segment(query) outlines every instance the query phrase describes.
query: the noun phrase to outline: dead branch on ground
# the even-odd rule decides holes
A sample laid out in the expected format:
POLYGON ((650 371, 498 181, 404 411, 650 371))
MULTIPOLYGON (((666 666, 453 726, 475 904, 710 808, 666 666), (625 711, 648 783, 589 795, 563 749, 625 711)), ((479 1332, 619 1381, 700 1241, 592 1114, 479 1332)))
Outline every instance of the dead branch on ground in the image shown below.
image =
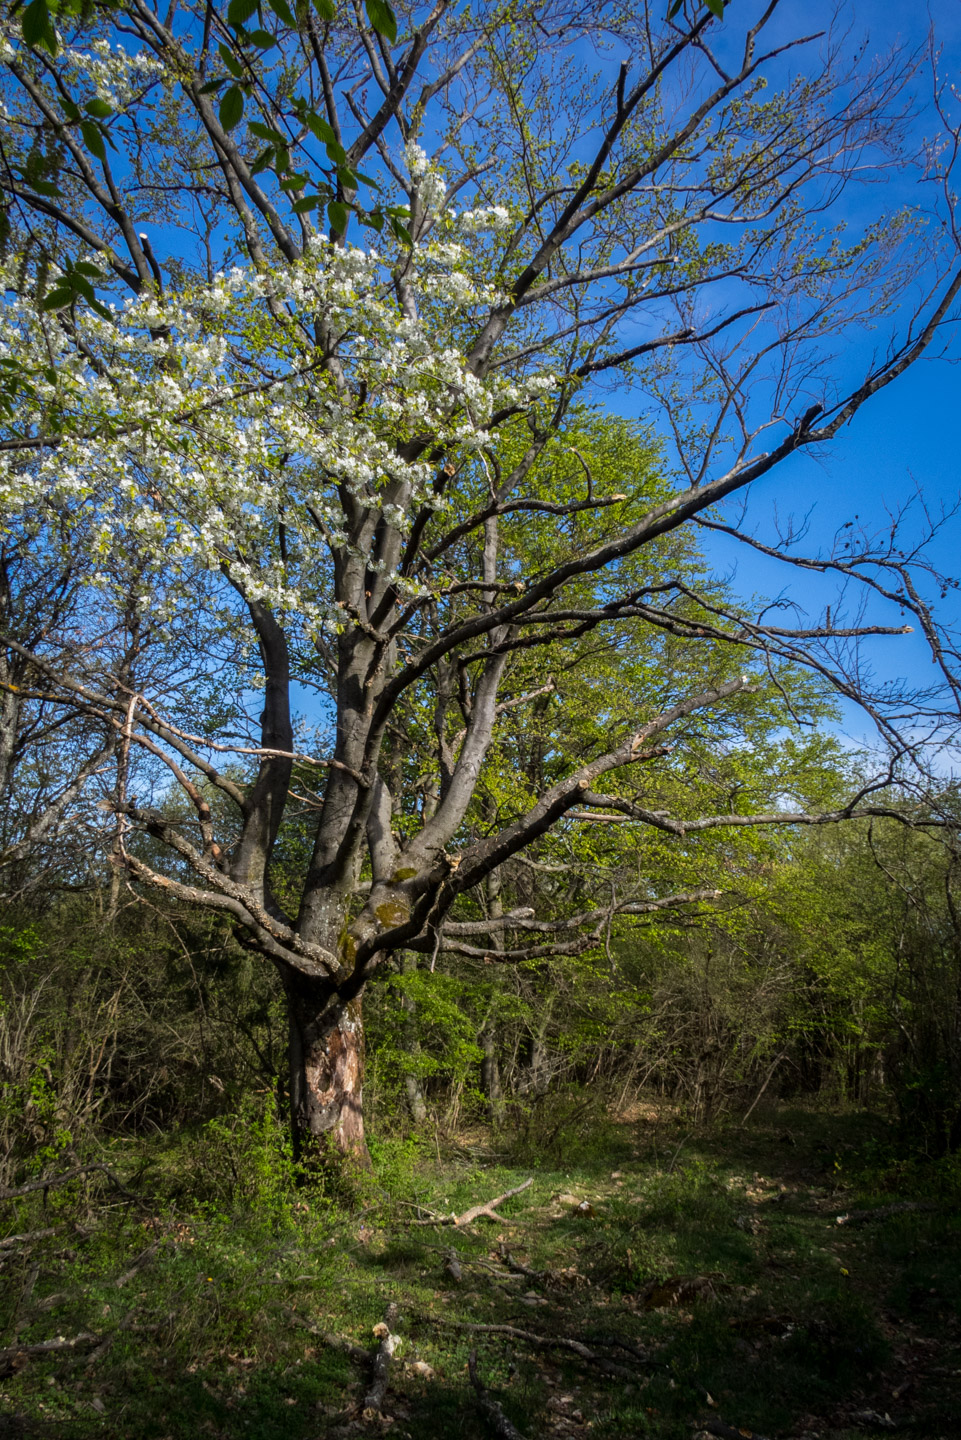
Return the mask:
POLYGON ((372 1357, 369 1350, 332 1331, 325 1330, 293 1310, 286 1308, 281 1312, 286 1319, 303 1328, 330 1348, 340 1352, 356 1363, 369 1366, 372 1357))
POLYGON ((100 1344, 102 1337, 88 1332, 82 1332, 72 1338, 57 1337, 47 1341, 23 1345, 17 1345, 0 1350, 0 1377, 8 1375, 23 1367, 30 1358, 75 1350, 83 1346, 100 1344))
POLYGON ((36 1241, 56 1234, 59 1227, 49 1227, 40 1230, 8 1236, 0 1239, 0 1252, 16 1247, 29 1245, 36 1241))
MULTIPOLYGON (((595 1365, 605 1373, 621 1379, 632 1381, 636 1378, 634 1371, 599 1354, 583 1342, 567 1337, 538 1335, 520 1328, 503 1324, 461 1322, 431 1317, 432 1323, 443 1327, 466 1331, 471 1333, 502 1334, 521 1341, 537 1349, 562 1349, 584 1361, 595 1365)), ((640 1363, 647 1363, 642 1355, 632 1351, 640 1363)))
POLYGON ((77 1167, 59 1175, 31 1182, 14 1189, 0 1190, 0 1201, 18 1198, 37 1191, 55 1188, 85 1174, 102 1173, 117 1191, 144 1209, 150 1209, 141 1198, 123 1184, 108 1166, 101 1162, 77 1167))
POLYGON ((413 1226, 442 1225, 452 1225, 456 1227, 463 1227, 482 1217, 492 1220, 498 1223, 503 1223, 503 1217, 495 1213, 497 1207, 505 1201, 528 1189, 533 1184, 533 1176, 518 1186, 505 1192, 491 1200, 477 1204, 459 1215, 440 1216, 435 1219, 423 1220, 413 1220, 408 1223, 413 1226))
POLYGON ((472 1349, 469 1355, 468 1364, 469 1377, 476 1394, 478 1407, 491 1424, 494 1431, 502 1440, 524 1440, 523 1436, 506 1416, 499 1402, 493 1400, 479 1378, 476 1349, 472 1349))

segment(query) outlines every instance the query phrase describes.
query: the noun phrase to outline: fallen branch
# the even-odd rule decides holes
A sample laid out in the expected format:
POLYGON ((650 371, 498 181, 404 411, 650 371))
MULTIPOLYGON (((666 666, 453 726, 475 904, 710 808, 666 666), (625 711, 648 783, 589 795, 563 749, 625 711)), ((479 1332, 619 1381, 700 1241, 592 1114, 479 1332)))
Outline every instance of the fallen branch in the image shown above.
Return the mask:
POLYGON ((107 1166, 101 1163, 95 1163, 90 1165, 80 1166, 56 1176, 31 1182, 18 1188, 7 1190, 0 1190, 0 1201, 18 1198, 34 1192, 58 1187, 82 1175, 94 1173, 103 1173, 111 1184, 121 1193, 145 1209, 149 1209, 138 1195, 127 1189, 124 1185, 107 1166))
POLYGON ((121 1322, 87 1357, 84 1363, 87 1369, 91 1370, 108 1352, 121 1334, 131 1332, 143 1334, 157 1334, 163 1329, 163 1325, 156 1323, 138 1324, 136 1318, 137 1312, 134 1308, 121 1322))
POLYGON ((384 1321, 375 1328, 375 1334, 379 1335, 380 1343, 373 1359, 373 1376, 371 1385, 363 1400, 362 1411, 363 1419, 373 1419, 380 1415, 388 1384, 391 1360, 399 1342, 399 1336, 391 1332, 398 1321, 397 1305, 391 1301, 387 1308, 384 1321))
POLYGON ((329 1347, 344 1354, 356 1363, 366 1365, 371 1364, 371 1354, 369 1350, 334 1332, 325 1330, 293 1310, 284 1309, 281 1313, 290 1321, 302 1327, 329 1347))
POLYGON ((536 1281, 541 1281, 551 1278, 552 1272, 537 1271, 516 1260, 507 1246, 502 1242, 498 1248, 499 1254, 509 1270, 520 1276, 527 1277, 536 1281))
POLYGON ((503 1223, 503 1218, 495 1213, 497 1207, 506 1200, 520 1194, 532 1185, 534 1177, 530 1177, 519 1186, 507 1191, 491 1200, 475 1205, 458 1216, 453 1214, 426 1220, 420 1219, 408 1222, 413 1226, 448 1225, 459 1227, 467 1225, 480 1218, 484 1217, 499 1223, 503 1223))
POLYGON ((941 1207, 935 1202, 908 1201, 895 1203, 879 1207, 852 1211, 836 1217, 836 1224, 841 1225, 862 1223, 903 1213, 916 1212, 935 1212, 941 1207))
POLYGON ((477 1369, 477 1359, 476 1350, 472 1348, 468 1360, 469 1377, 476 1394, 478 1407, 490 1422, 496 1434, 503 1440, 525 1440, 521 1434, 507 1417, 499 1403, 492 1399, 480 1380, 477 1369))
POLYGON ((166 1239, 153 1243, 136 1258, 131 1267, 114 1281, 115 1288, 121 1288, 131 1280, 136 1277, 140 1270, 150 1264, 161 1248, 166 1248, 169 1243, 166 1239))
POLYGON ((82 1346, 101 1344, 101 1337, 87 1332, 83 1332, 71 1338, 57 1337, 51 1340, 25 1345, 17 1345, 4 1349, 0 1349, 0 1376, 5 1376, 19 1369, 30 1358, 74 1350, 82 1346))
POLYGON ((50 1227, 34 1231, 8 1236, 0 1240, 0 1251, 17 1246, 26 1245, 38 1240, 54 1235, 59 1227, 50 1227))

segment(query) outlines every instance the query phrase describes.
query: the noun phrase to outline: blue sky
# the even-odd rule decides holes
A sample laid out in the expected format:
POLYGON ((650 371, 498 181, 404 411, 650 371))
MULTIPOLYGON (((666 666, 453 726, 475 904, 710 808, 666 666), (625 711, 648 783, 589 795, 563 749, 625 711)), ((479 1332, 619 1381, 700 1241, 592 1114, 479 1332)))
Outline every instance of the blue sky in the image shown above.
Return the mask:
MULTIPOLYGON (((861 409, 851 425, 824 452, 800 454, 752 489, 747 523, 769 544, 777 534, 771 519, 810 518, 809 554, 830 541, 839 526, 857 516, 869 531, 889 528, 888 514, 919 489, 933 512, 956 505, 961 489, 961 321, 948 328, 936 350, 861 409)), ((802 6, 788 0, 776 22, 776 38, 827 28, 840 10, 850 43, 867 40, 860 64, 895 47, 903 53, 925 46, 932 24, 941 48, 941 69, 961 83, 961 0, 939 0, 930 7, 888 0, 857 0, 843 7, 816 0, 802 6)), ((833 600, 837 582, 809 578, 719 536, 705 542, 720 571, 734 576, 734 588, 743 597, 789 595, 813 617, 833 600)), ((854 235, 865 215, 931 203, 934 197, 913 172, 892 170, 882 182, 850 192, 842 212, 854 235)), ((922 635, 869 641, 866 651, 879 677, 918 686, 933 682, 931 656, 922 635)), ((890 327, 883 321, 876 332, 856 332, 828 373, 852 384, 870 369, 876 348, 881 349, 890 327)), ((914 81, 915 110, 904 149, 913 150, 936 132, 937 121, 930 104, 931 75, 926 61, 914 81)), ((929 552, 936 564, 948 574, 961 576, 961 514, 947 524, 929 552)), ((842 729, 859 742, 869 735, 869 723, 856 707, 845 705, 842 729)), ((949 624, 961 620, 961 602, 951 593, 939 612, 949 624)), ((899 624, 903 619, 892 606, 886 615, 876 608, 871 617, 876 623, 899 624)), ((787 68, 803 67, 803 50, 791 54, 787 68)), ((916 506, 916 529, 922 528, 921 506, 916 506)), ((905 294, 906 310, 915 297, 905 294)))

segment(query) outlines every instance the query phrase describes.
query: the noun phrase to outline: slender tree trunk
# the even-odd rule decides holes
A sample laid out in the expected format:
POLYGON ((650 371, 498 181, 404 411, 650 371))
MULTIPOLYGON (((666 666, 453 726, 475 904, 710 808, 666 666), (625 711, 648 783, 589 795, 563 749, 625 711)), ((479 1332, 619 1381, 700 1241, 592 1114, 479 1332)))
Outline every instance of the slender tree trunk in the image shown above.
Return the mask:
MULTIPOLYGON (((482 1052, 481 1071, 481 1089, 487 1100, 490 1120, 496 1123, 501 1111, 502 1092, 498 1060, 496 1031, 492 1005, 479 1038, 482 1052)), ((502 885, 501 871, 495 869, 487 877, 486 886, 489 918, 497 920, 503 916, 502 885)), ((495 926, 490 932, 489 941, 492 949, 499 952, 503 947, 503 932, 495 926)))
POLYGON ((371 1166, 365 1140, 363 1113, 363 1086, 365 1062, 365 1041, 360 998, 344 1003, 330 996, 329 987, 288 969, 283 976, 288 999, 290 1102, 295 1156, 308 1165, 321 1165, 335 1155, 349 1157, 366 1169, 371 1166))
POLYGON ((481 1088, 487 1099, 491 1121, 495 1121, 499 1118, 502 1107, 502 1093, 495 1035, 489 1024, 482 1033, 481 1038, 482 1059, 481 1064, 481 1088))
MULTIPOLYGON (((417 1125, 423 1124, 427 1118, 427 1109, 420 1078, 414 1073, 407 1073, 404 1078, 405 1087, 412 1118, 417 1125)), ((400 1002, 406 1015, 403 1028, 404 1042, 407 1052, 411 1055, 417 1055, 421 1049, 417 1033, 414 1002, 404 993, 400 1002)), ((417 956, 411 952, 403 952, 401 959, 401 973, 409 974, 417 969, 417 956)))

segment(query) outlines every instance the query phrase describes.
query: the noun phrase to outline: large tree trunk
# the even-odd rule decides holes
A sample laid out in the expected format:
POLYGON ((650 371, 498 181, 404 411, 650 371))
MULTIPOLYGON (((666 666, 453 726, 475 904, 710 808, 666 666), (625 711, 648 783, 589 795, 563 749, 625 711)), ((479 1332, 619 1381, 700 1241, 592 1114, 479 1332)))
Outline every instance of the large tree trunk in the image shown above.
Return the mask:
POLYGON ((330 995, 329 986, 288 969, 283 977, 288 1000, 290 1105, 295 1157, 308 1166, 320 1166, 337 1156, 348 1157, 365 1168, 371 1167, 364 1136, 363 1095, 365 1044, 360 998, 345 1003, 330 995))

